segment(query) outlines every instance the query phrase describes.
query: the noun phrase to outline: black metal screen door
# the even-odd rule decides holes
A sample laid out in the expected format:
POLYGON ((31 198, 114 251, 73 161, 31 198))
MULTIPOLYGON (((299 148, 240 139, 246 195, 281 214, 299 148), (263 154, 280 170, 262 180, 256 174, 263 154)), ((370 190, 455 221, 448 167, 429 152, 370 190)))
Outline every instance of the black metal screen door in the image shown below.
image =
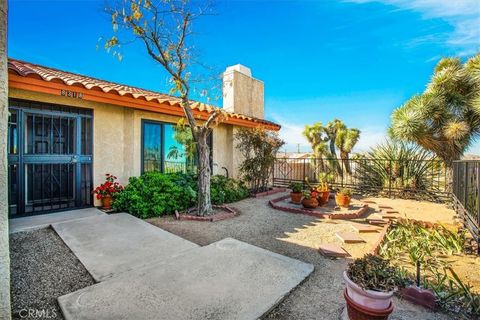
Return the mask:
POLYGON ((10 106, 9 133, 9 171, 10 189, 9 196, 11 217, 17 217, 27 215, 81 207, 92 205, 92 198, 90 192, 92 188, 92 116, 76 113, 76 109, 49 105, 38 108, 33 108, 26 102, 11 102, 10 106), (26 103, 29 108, 24 107, 26 103))

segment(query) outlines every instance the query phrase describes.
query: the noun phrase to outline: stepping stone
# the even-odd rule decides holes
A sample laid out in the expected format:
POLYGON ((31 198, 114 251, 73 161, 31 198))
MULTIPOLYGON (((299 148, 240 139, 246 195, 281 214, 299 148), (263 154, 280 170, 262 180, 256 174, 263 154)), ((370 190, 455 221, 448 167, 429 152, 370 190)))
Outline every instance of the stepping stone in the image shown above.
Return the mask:
POLYGON ((384 205, 378 205, 379 209, 388 209, 393 210, 393 207, 384 205))
POLYGON ((341 247, 335 244, 321 244, 319 248, 319 252, 323 255, 327 257, 348 257, 350 256, 347 251, 346 251, 341 247))
POLYGON ((128 272, 100 283, 84 288, 72 293, 59 297, 58 301, 66 320, 109 319, 171 319, 180 320, 203 319, 248 320, 260 318, 274 307, 309 275, 314 269, 313 265, 265 250, 231 238, 227 238, 209 245, 191 250, 186 254, 164 260, 164 262, 128 272))
POLYGON ((369 220, 368 222, 373 225, 384 225, 388 223, 388 220, 378 219, 380 220, 371 219, 373 220, 369 220))
POLYGON ((378 227, 370 226, 372 225, 358 224, 353 224, 351 225, 354 230, 359 233, 364 233, 379 232, 378 227))
POLYGON ((366 219, 367 221, 374 220, 381 220, 383 219, 383 215, 378 213, 372 213, 374 214, 370 214, 366 219))
POLYGON ((53 228, 81 262, 96 281, 100 282, 128 271, 136 269, 157 262, 164 261, 191 249, 198 248, 198 245, 165 231, 142 220, 125 213, 120 213, 111 215, 103 215, 60 223, 52 224, 53 228))
POLYGON ((400 212, 396 210, 382 209, 382 213, 391 214, 397 214, 400 212))
POLYGON ((395 214, 385 214, 382 216, 384 219, 395 220, 401 218, 399 215, 395 214))
POLYGON ((339 232, 335 234, 337 235, 336 236, 342 240, 342 242, 347 243, 362 243, 366 241, 357 235, 359 234, 348 232, 339 232))

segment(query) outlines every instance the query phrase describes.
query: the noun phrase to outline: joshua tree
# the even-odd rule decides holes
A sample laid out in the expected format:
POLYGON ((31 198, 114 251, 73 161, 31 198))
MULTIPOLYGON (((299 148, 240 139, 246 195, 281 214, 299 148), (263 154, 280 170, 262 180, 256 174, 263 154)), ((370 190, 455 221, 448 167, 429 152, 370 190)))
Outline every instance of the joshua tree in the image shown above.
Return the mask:
POLYGON ((336 169, 338 173, 338 174, 342 175, 343 173, 337 159, 337 156, 335 147, 335 143, 337 135, 340 130, 344 130, 346 128, 342 121, 337 119, 333 119, 335 120, 329 122, 324 128, 324 131, 329 141, 329 145, 331 156, 331 160, 332 164, 336 169))
MULTIPOLYGON (((192 24, 196 18, 204 15, 206 11, 187 0, 162 0, 158 1, 144 0, 123 0, 119 5, 106 9, 107 13, 111 16, 113 28, 116 35, 129 36, 143 43, 149 56, 162 67, 167 73, 173 86, 170 93, 179 95, 178 96, 197 148, 199 158, 198 165, 198 215, 210 215, 212 211, 210 192, 210 183, 211 173, 209 156, 210 152, 207 140, 213 126, 219 123, 225 114, 217 110, 201 123, 196 120, 192 107, 192 103, 189 98, 192 87, 191 65, 194 60, 190 39, 192 34, 192 24)), ((117 36, 113 36, 104 44, 107 49, 120 47, 122 43, 117 36)))
POLYGON ((324 171, 324 166, 323 157, 328 154, 327 142, 328 140, 324 133, 324 128, 321 122, 317 122, 311 125, 306 125, 303 134, 307 140, 310 144, 314 153, 314 161, 316 162, 318 158, 320 165, 320 169, 324 171))
POLYGON ((413 142, 434 153, 441 158, 447 167, 451 168, 453 160, 459 159, 480 132, 480 53, 462 64, 459 58, 445 58, 439 61, 434 70, 433 76, 424 93, 415 96, 393 112, 389 132, 392 137, 408 142, 413 142))
POLYGON ((351 169, 349 159, 349 155, 354 147, 358 141, 360 137, 360 130, 353 128, 349 128, 343 127, 338 130, 335 142, 336 147, 338 148, 340 153, 340 157, 344 164, 345 169, 349 175, 351 173, 351 169))

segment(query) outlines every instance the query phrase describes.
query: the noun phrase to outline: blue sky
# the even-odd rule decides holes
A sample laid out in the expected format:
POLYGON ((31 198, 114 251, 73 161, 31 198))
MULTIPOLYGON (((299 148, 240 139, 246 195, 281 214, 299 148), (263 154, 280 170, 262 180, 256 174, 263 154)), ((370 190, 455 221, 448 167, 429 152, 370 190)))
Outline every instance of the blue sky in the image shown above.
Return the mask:
MULTIPOLYGON (((480 0, 419 0, 281 1, 225 0, 216 2, 215 15, 198 20, 196 44, 201 61, 220 72, 230 65, 241 63, 252 69, 253 76, 265 82, 266 117, 283 125, 281 135, 287 142, 287 151, 310 149, 301 134, 304 125, 318 121, 325 123, 334 118, 341 118, 348 126, 359 128, 362 132, 357 151, 368 149, 385 138, 391 112, 414 94, 423 91, 435 64, 443 56, 457 55, 466 58, 480 51, 480 0)), ((102 11, 104 1, 27 1, 9 0, 8 56, 100 78, 164 92, 169 90, 165 73, 149 59, 139 43, 123 48, 123 58, 121 62, 97 46, 101 37, 107 37, 112 34, 109 18, 102 11)), ((480 154, 480 143, 476 143, 468 152, 480 154)))

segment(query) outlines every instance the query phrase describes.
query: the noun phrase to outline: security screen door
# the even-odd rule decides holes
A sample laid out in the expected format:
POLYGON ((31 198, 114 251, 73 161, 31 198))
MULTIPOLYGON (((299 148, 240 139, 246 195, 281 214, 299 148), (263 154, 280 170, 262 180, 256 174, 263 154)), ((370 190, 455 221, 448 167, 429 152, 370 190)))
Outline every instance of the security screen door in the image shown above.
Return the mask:
POLYGON ((61 106, 31 102, 11 100, 9 111, 9 136, 8 141, 9 163, 9 181, 10 187, 9 194, 10 216, 15 217, 83 207, 92 205, 92 114, 91 110, 85 110, 61 106))

